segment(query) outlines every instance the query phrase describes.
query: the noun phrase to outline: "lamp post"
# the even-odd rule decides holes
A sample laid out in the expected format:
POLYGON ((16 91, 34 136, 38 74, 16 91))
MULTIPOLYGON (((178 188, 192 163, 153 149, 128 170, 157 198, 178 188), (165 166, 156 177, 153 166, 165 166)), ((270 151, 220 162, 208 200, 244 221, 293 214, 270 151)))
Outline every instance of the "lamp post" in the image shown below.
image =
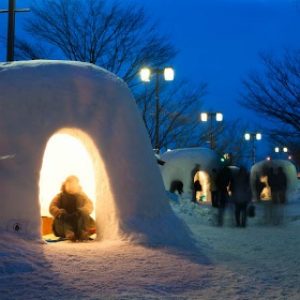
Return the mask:
POLYGON ((26 8, 24 9, 16 9, 16 0, 8 0, 8 10, 4 10, 2 9, 1 8, 0 13, 8 13, 8 17, 7 36, 7 61, 14 61, 14 53, 15 33, 15 14, 19 12, 29 12, 30 10, 26 8))
POLYGON ((245 133, 244 137, 246 141, 251 141, 252 143, 251 158, 252 156, 252 164, 254 165, 256 161, 256 146, 255 142, 261 140, 262 138, 262 134, 257 132, 258 133, 245 133))
POLYGON ((202 112, 200 115, 200 120, 203 122, 207 122, 209 119, 209 132, 210 148, 212 149, 216 148, 215 147, 213 132, 213 122, 214 118, 217 122, 219 122, 223 121, 223 114, 219 112, 202 112))
POLYGON ((157 68, 151 69, 147 67, 145 67, 140 70, 140 76, 142 81, 146 82, 150 82, 151 77, 152 73, 155 77, 155 148, 158 149, 160 148, 159 137, 160 119, 159 121, 160 101, 159 95, 160 87, 160 83, 159 79, 161 75, 162 75, 165 81, 173 81, 174 79, 175 74, 174 69, 170 67, 166 67, 161 69, 157 68))

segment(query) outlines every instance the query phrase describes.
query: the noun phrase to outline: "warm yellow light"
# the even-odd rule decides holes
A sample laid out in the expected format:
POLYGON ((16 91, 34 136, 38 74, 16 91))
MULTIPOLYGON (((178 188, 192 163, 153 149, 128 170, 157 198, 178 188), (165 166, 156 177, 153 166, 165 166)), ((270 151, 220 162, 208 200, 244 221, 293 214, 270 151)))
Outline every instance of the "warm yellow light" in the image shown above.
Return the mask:
POLYGON ((245 133, 244 138, 246 138, 244 139, 248 141, 252 138, 251 137, 250 133, 245 133))
POLYGON ((174 80, 175 74, 175 72, 173 68, 169 67, 168 67, 164 69, 164 78, 166 81, 170 81, 174 80))
POLYGON ((150 81, 151 71, 150 69, 145 67, 146 68, 142 68, 140 71, 140 74, 141 80, 145 82, 149 82, 150 81))
POLYGON ((206 113, 201 113, 200 117, 201 121, 206 122, 208 121, 208 114, 206 113))
POLYGON ((200 193, 201 201, 205 202, 210 201, 211 201, 210 196, 210 186, 209 177, 207 173, 202 171, 199 171, 199 176, 200 182, 202 189, 202 191, 200 193))
POLYGON ((274 150, 277 154, 280 150, 279 147, 275 147, 274 150))
POLYGON ((221 113, 216 113, 216 121, 220 122, 223 121, 223 114, 221 113))
POLYGON ((43 159, 40 177, 40 190, 41 216, 48 216, 49 205, 54 196, 59 193, 62 184, 66 177, 73 175, 77 176, 79 178, 82 189, 89 197, 93 201, 95 206, 96 193, 95 172, 92 159, 84 144, 77 138, 65 133, 57 133, 50 138, 47 144, 43 159))
POLYGON ((260 133, 256 133, 256 140, 261 140, 262 138, 262 134, 260 133))

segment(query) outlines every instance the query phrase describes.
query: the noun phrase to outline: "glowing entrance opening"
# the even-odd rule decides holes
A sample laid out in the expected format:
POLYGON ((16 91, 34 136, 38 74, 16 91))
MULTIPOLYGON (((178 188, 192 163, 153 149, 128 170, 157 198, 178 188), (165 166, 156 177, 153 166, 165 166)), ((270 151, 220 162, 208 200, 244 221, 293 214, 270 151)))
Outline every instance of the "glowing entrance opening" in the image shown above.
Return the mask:
POLYGON ((197 192, 196 197, 197 201, 204 202, 211 202, 210 184, 210 180, 209 176, 206 172, 202 171, 199 171, 199 178, 202 190, 201 192, 197 192))
POLYGON ((55 134, 48 140, 45 151, 41 168, 39 185, 40 189, 39 194, 41 209, 41 216, 50 216, 49 211, 49 205, 54 196, 59 193, 63 182, 69 175, 76 175, 79 179, 83 190, 94 203, 94 211, 91 217, 95 217, 96 186, 95 179, 95 170, 92 157, 87 148, 81 140, 74 135, 62 132, 60 132, 55 134))

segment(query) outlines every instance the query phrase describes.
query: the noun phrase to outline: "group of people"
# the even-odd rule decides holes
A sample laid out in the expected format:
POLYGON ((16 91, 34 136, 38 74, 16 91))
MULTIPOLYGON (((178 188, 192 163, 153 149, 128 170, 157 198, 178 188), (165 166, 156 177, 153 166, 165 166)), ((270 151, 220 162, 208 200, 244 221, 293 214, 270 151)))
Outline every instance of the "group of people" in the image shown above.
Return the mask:
MULTIPOLYGON (((252 195, 250 183, 250 173, 243 167, 236 169, 232 169, 225 167, 218 170, 212 169, 209 175, 211 199, 211 203, 213 207, 218 208, 217 224, 222 227, 224 218, 224 212, 229 203, 234 204, 234 216, 237 227, 246 227, 247 215, 251 215, 255 213, 253 204, 251 204, 252 199, 252 195)), ((286 203, 287 177, 282 167, 276 168, 269 168, 263 171, 262 176, 257 175, 255 184, 257 201, 259 202, 264 193, 269 195, 263 200, 269 200, 264 202, 264 218, 266 223, 270 223, 276 225, 282 223, 283 217, 283 209, 282 204, 286 203)), ((197 202, 196 196, 197 192, 202 191, 200 175, 200 165, 196 165, 192 172, 192 201, 197 202)))
MULTIPOLYGON (((217 224, 222 227, 223 223, 225 210, 230 200, 234 203, 234 215, 237 227, 246 227, 247 212, 247 208, 251 200, 250 176, 245 168, 241 167, 234 176, 228 167, 224 167, 220 170, 212 169, 210 176, 210 182, 211 202, 213 207, 218 208, 217 224)), ((193 184, 192 188, 193 192, 192 201, 197 203, 196 196, 197 192, 202 190, 200 178, 199 179, 200 166, 196 165, 192 172, 192 180, 193 184)))
POLYGON ((258 202, 262 201, 264 206, 264 218, 267 224, 272 224, 277 225, 283 222, 283 217, 284 211, 283 204, 285 204, 287 200, 286 198, 286 194, 288 182, 287 181, 287 177, 282 167, 275 168, 271 168, 264 169, 261 175, 256 174, 255 179, 256 197, 258 202))

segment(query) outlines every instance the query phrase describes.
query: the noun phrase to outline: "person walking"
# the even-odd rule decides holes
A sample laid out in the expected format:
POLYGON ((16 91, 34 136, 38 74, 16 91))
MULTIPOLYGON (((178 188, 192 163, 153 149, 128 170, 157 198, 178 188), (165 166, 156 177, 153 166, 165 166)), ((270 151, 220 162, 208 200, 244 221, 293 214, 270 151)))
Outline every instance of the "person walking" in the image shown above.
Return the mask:
POLYGON ((247 209, 248 205, 251 200, 250 175, 244 167, 241 167, 238 172, 236 176, 232 179, 231 188, 231 194, 235 208, 234 212, 235 216, 236 226, 239 227, 246 227, 247 219, 247 209))
POLYGON ((210 175, 210 186, 211 198, 211 202, 213 207, 218 207, 218 197, 217 180, 217 171, 216 169, 212 169, 212 171, 210 175))
POLYGON ((218 201, 218 210, 217 225, 219 226, 223 226, 224 216, 224 214, 227 204, 228 206, 229 194, 228 192, 230 187, 231 181, 231 175, 230 171, 228 167, 224 167, 218 172, 216 180, 216 184, 218 192, 218 197, 217 195, 218 201))

